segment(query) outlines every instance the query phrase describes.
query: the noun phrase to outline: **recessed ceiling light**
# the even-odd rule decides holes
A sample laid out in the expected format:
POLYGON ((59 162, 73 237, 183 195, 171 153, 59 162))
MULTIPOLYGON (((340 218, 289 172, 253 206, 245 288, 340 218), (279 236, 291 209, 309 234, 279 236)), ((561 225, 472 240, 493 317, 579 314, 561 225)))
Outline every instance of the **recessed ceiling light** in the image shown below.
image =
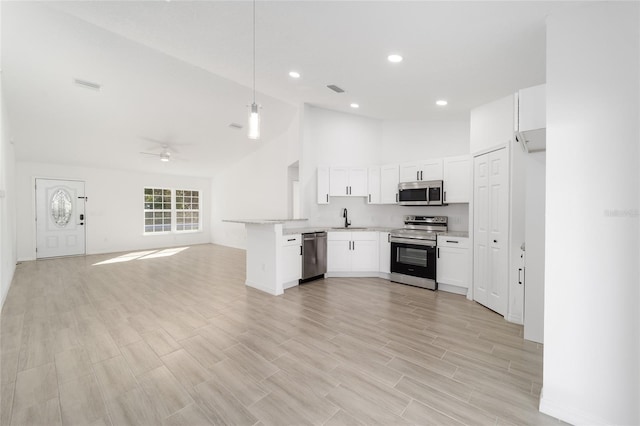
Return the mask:
POLYGON ((396 63, 402 62, 403 58, 401 55, 395 54, 390 54, 387 59, 388 59, 389 62, 396 63))
POLYGON ((289 76, 296 79, 301 77, 301 74, 299 72, 295 71, 290 71, 289 74, 289 76))
POLYGON ((359 104, 356 103, 352 103, 351 102, 350 107, 355 109, 359 108, 359 104))
POLYGON ((441 106, 445 106, 449 103, 445 100, 438 100, 437 102, 436 100, 436 105, 441 106))

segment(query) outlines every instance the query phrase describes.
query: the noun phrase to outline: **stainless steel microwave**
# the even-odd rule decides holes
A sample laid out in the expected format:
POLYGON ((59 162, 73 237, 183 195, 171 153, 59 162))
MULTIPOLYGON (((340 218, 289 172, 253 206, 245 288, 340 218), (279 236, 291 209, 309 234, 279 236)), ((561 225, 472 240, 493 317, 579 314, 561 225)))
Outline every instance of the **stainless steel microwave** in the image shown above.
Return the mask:
POLYGON ((443 205, 443 180, 436 180, 434 181, 425 181, 403 182, 398 185, 399 195, 399 204, 409 206, 443 205))

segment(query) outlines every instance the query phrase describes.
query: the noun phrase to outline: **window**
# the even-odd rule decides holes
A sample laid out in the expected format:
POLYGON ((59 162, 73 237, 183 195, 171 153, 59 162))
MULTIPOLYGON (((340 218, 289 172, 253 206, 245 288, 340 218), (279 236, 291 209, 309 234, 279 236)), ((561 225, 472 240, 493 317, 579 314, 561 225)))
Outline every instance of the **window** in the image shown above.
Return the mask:
POLYGON ((176 232, 192 231, 196 231, 200 230, 200 195, 198 190, 175 190, 163 188, 144 188, 144 234, 176 232))
POLYGON ((189 190, 176 190, 176 230, 178 231, 199 230, 199 191, 189 190))
POLYGON ((170 232, 172 229, 172 198, 170 189, 144 188, 144 233, 170 232))

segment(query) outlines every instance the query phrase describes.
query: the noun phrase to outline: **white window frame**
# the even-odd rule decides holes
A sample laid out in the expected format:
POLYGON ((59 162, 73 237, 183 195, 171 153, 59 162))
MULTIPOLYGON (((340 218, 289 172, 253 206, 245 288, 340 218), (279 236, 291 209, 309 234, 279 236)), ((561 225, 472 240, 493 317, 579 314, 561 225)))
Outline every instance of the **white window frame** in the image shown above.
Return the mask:
MULTIPOLYGON (((161 188, 154 186, 143 186, 143 235, 160 235, 190 233, 202 232, 202 191, 198 189, 187 189, 161 188), (155 196, 155 190, 166 191, 170 191, 170 209, 164 209, 164 199, 162 209, 147 209, 146 190, 151 189, 155 196), (147 213, 162 213, 163 222, 164 222, 165 214, 169 212, 170 224, 170 229, 159 231, 147 231, 147 226, 155 227, 158 224, 154 223, 147 225, 147 213), (178 191, 183 191, 182 197, 184 197, 184 191, 188 191, 192 193, 197 192, 198 208, 182 209, 177 209, 177 198, 178 191), (192 214, 197 212, 198 220, 197 229, 178 229, 178 212, 192 214)), ((155 221, 156 218, 151 218, 155 221)))
POLYGON ((160 188, 149 186, 145 186, 143 189, 143 233, 146 235, 157 235, 168 234, 172 232, 174 226, 173 213, 174 199, 172 190, 168 188, 160 188), (166 213, 169 213, 170 228, 169 230, 155 231, 156 230, 147 231, 147 213, 151 213, 155 218, 151 218, 153 222, 150 226, 156 227, 155 216, 161 212, 163 220, 162 224, 164 228, 164 218, 166 217, 166 213), (148 209, 146 207, 147 202, 146 198, 148 194, 145 192, 149 189, 152 190, 154 199, 151 203, 153 205, 157 204, 155 198, 157 195, 154 193, 158 190, 164 193, 160 195, 164 199, 159 203, 164 205, 163 207, 158 209, 154 208, 148 209), (165 202, 164 198, 165 196, 164 191, 169 191, 170 203, 170 207, 168 210, 164 207, 165 202))
POLYGON ((174 196, 175 204, 175 232, 180 233, 184 233, 197 232, 201 231, 202 224, 201 219, 201 190, 185 189, 177 189, 174 191, 175 197, 174 196), (189 214, 193 217, 193 213, 197 213, 198 219, 197 228, 193 229, 178 229, 179 222, 178 221, 178 213, 185 213, 189 214), (181 197, 186 197, 185 192, 191 192, 191 202, 193 199, 193 192, 197 193, 198 208, 196 209, 192 208, 188 209, 183 208, 181 209, 178 208, 178 191, 182 191, 183 193, 181 197))

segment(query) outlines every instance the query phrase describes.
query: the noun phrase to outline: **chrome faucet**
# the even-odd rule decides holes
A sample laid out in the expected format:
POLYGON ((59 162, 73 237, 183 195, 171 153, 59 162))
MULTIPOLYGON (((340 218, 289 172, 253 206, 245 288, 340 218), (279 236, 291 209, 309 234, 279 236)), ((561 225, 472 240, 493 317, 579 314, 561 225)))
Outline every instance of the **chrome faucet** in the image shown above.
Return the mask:
POLYGON ((351 223, 348 219, 348 213, 347 208, 344 208, 343 211, 343 217, 345 218, 345 222, 344 227, 347 228, 351 225, 351 223))

